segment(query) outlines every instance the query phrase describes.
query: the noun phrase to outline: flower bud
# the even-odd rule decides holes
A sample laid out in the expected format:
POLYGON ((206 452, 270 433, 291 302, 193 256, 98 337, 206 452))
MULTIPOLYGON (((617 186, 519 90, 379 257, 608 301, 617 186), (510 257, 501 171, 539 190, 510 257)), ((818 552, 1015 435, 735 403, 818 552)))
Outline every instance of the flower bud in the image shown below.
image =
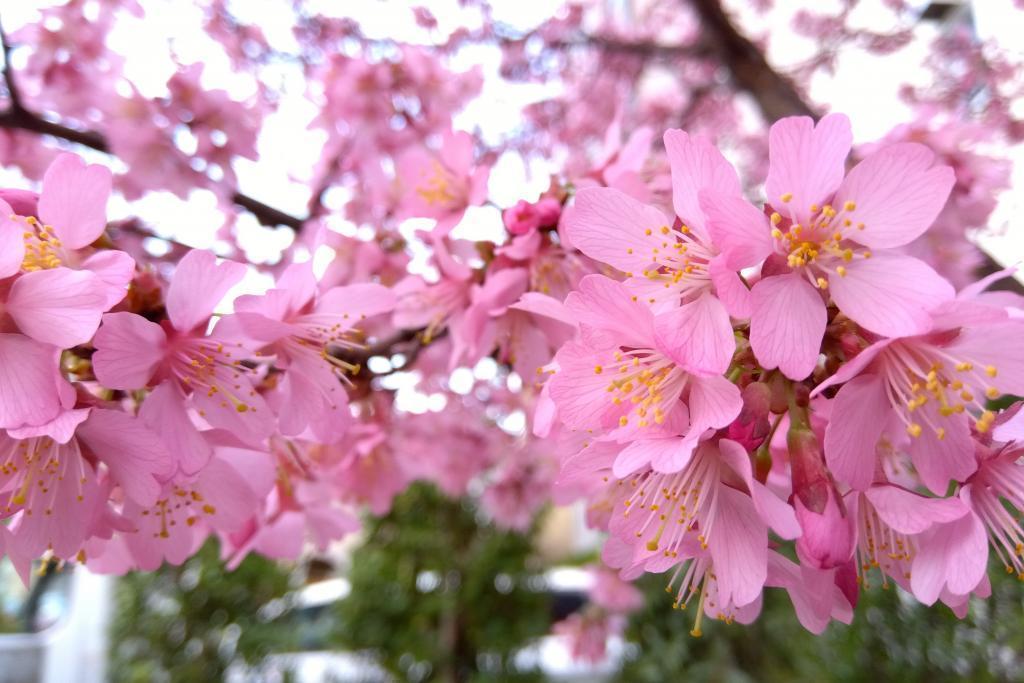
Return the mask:
POLYGON ((844 504, 824 464, 818 438, 809 429, 794 429, 788 435, 788 441, 792 474, 794 509, 803 534, 796 541, 797 553, 802 563, 818 569, 830 569, 847 563, 853 555, 855 540, 853 520, 849 518, 844 504))
POLYGON ((727 437, 741 444, 749 451, 754 451, 761 445, 770 430, 769 417, 770 413, 771 391, 767 384, 755 382, 745 387, 742 394, 743 406, 738 417, 728 428, 727 437))
POLYGON ((540 227, 549 227, 557 225, 561 215, 562 207, 560 202, 553 198, 547 197, 539 200, 534 207, 538 217, 538 222, 540 227))
POLYGON ((523 235, 537 229, 540 223, 540 217, 535 206, 524 200, 519 200, 516 204, 503 212, 503 221, 506 228, 513 235, 523 235))

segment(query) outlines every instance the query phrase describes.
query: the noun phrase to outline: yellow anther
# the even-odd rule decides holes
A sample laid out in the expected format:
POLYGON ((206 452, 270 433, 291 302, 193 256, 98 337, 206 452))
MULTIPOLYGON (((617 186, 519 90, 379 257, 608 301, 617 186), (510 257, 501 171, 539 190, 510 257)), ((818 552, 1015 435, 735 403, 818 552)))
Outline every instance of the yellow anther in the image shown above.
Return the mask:
POLYGON ((820 209, 820 207, 816 204, 811 204, 810 208, 810 212, 813 214, 817 213, 820 209))
POLYGON ((843 260, 847 262, 851 261, 853 258, 853 250, 848 248, 843 251, 842 256, 843 260))
POLYGON ((973 369, 973 364, 966 362, 963 362, 956 364, 955 369, 962 372, 969 371, 973 369))
POLYGON ((621 416, 619 419, 619 424, 622 428, 623 427, 627 426, 628 422, 628 417, 626 416, 621 416))
POLYGON ((777 240, 781 240, 783 237, 783 233, 777 228, 773 228, 771 232, 773 238, 777 240))
POLYGON ((844 210, 849 211, 853 211, 857 208, 855 202, 847 200, 844 204, 844 210))
POLYGON ((946 429, 941 427, 936 430, 936 435, 939 440, 944 440, 944 439, 946 435, 946 429))
POLYGON ((594 369, 595 374, 601 374, 603 371, 603 367, 600 365, 596 365, 594 369))
POLYGON ((999 398, 1000 394, 999 390, 994 387, 987 388, 985 393, 987 398, 992 399, 999 398))
POLYGON ((653 231, 649 228, 647 229, 645 229, 645 235, 649 236, 653 234, 653 231))
POLYGON ((922 432, 922 428, 920 424, 912 423, 907 426, 907 433, 912 437, 916 438, 920 436, 922 432))
POLYGON ((847 273, 846 267, 842 266, 838 266, 836 269, 837 274, 841 277, 845 277, 847 273))
POLYGON ((777 226, 782 220, 782 216, 777 212, 773 212, 770 217, 770 221, 773 226, 777 226))
POLYGON ((985 367, 985 372, 988 376, 993 378, 997 376, 997 368, 993 365, 989 365, 985 367))
POLYGON ((663 235, 667 235, 670 231, 668 227, 666 226, 662 226, 660 230, 660 231, 663 235))
POLYGON ((818 277, 816 281, 817 285, 819 289, 826 289, 828 286, 828 281, 822 277, 818 277))
POLYGON ((781 196, 781 200, 783 203, 787 203, 792 200, 793 196, 793 194, 787 192, 781 196))

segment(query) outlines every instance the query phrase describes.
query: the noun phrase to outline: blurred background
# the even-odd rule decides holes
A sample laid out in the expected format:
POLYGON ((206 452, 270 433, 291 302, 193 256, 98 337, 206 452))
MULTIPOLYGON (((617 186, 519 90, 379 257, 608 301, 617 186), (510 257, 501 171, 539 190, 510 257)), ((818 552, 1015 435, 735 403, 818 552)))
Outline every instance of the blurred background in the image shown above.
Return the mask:
MULTIPOLYGON (((700 638, 690 636, 691 619, 673 608, 662 577, 648 575, 637 583, 644 605, 611 624, 593 603, 601 538, 586 528, 584 509, 547 504, 520 523, 498 527, 481 499, 482 486, 470 485, 460 498, 421 481, 398 495, 384 516, 364 515, 362 530, 322 553, 310 548, 297 563, 251 555, 229 572, 214 537, 184 565, 115 578, 52 562, 39 564, 27 590, 7 563, 0 566, 0 681, 423 681, 830 681, 1024 681, 1024 591, 1015 577, 993 571, 993 596, 958 620, 946 607, 924 608, 887 585, 864 589, 854 625, 832 624, 820 638, 802 630, 785 595, 768 594, 761 619, 751 626, 709 623, 700 638)), ((797 101, 779 82, 735 84, 721 68, 688 75, 685 90, 677 82, 694 45, 722 46, 710 14, 651 0, 601 0, 571 4, 523 0, 408 2, 386 0, 185 2, 139 1, 149 19, 123 22, 107 36, 139 97, 157 101, 183 64, 203 63, 203 80, 241 101, 273 94, 276 105, 254 141, 256 157, 235 159, 230 169, 244 192, 297 215, 310 209, 310 187, 323 179, 323 222, 340 235, 359 238, 366 221, 333 212, 354 197, 341 180, 362 170, 330 167, 324 156, 336 139, 315 127, 318 108, 305 95, 311 68, 301 40, 313 16, 360 26, 344 37, 370 56, 406 42, 443 53, 446 63, 480 81, 454 122, 495 149, 489 205, 467 215, 475 238, 502 227, 498 207, 541 194, 555 171, 590 156, 613 120, 624 129, 679 127, 735 130, 722 143, 735 157, 775 117, 809 108, 848 112, 859 144, 869 144, 939 108, 994 133, 971 148, 1012 169, 981 225, 966 226, 985 269, 1015 263, 1024 257, 1021 194, 1007 189, 1020 183, 1021 75, 1012 60, 1021 58, 1022 12, 1013 0, 951 0, 835 2, 693 1, 694 8, 725 7, 768 73, 784 74, 798 85, 797 101), (243 73, 224 58, 207 30, 213 17, 229 26, 260 30, 260 71, 243 73), (591 123, 571 106, 599 112, 591 123), (953 57, 991 60, 966 67, 953 57), (544 133, 570 143, 558 148, 544 133)), ((297 231, 229 212, 210 189, 150 193, 140 199, 118 198, 113 213, 143 223, 154 250, 176 244, 229 251, 219 223, 231 221, 237 246, 252 263, 274 264, 297 231)), ((468 394, 478 383, 503 388, 510 379, 489 360, 453 373, 445 395, 468 394)), ((388 379, 401 411, 433 412, 434 394, 397 372, 388 379)), ((42 10, 65 3, 6 0, 0 14, 9 34, 40 20, 42 10)), ((521 411, 495 421, 509 437, 522 436, 526 421, 521 411)), ((7 187, 24 184, 23 170, 7 167, 0 178, 7 187)), ((265 290, 271 276, 254 270, 245 291, 265 290)), ((738 159, 748 170, 763 162, 763 150, 738 159)), ((79 2, 83 18, 106 2, 79 2)), ((30 61, 31 43, 11 58, 30 61)))
POLYGON ((553 623, 584 607, 589 576, 577 567, 593 559, 593 554, 566 555, 540 533, 544 515, 528 533, 501 532, 480 519, 469 500, 450 500, 428 485, 416 485, 398 498, 389 516, 368 522, 361 540, 336 556, 287 565, 251 555, 235 571, 225 571, 213 540, 183 565, 114 579, 92 575, 83 569, 44 568, 29 592, 8 569, 4 574, 0 675, 5 681, 103 681, 139 683, 157 681, 645 681, 690 680, 701 681, 1020 681, 1024 640, 1024 593, 1015 577, 994 572, 993 598, 975 603, 962 621, 944 607, 926 608, 892 588, 865 591, 853 626, 833 623, 822 637, 801 629, 784 594, 768 593, 762 618, 749 626, 709 623, 701 638, 690 637, 688 616, 672 609, 661 577, 649 575, 639 582, 647 605, 631 617, 622 637, 609 638, 605 657, 596 662, 574 661, 565 642, 551 633, 553 623))

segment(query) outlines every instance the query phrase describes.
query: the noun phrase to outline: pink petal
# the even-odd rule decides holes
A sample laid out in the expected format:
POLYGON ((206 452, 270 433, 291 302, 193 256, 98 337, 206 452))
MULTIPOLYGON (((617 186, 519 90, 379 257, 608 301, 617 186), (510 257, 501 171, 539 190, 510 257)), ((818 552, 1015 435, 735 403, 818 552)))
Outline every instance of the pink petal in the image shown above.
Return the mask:
POLYGON ((51 421, 35 426, 29 426, 6 430, 9 437, 16 439, 27 439, 42 436, 49 437, 59 444, 65 444, 73 437, 80 424, 88 418, 90 409, 78 409, 76 410, 66 410, 61 412, 51 421))
POLYGON ((81 455, 76 443, 72 441, 63 445, 51 445, 49 455, 75 476, 61 476, 51 473, 44 481, 47 492, 43 493, 41 489, 26 502, 25 511, 14 531, 16 542, 23 552, 37 557, 49 548, 59 558, 69 559, 74 557, 88 537, 90 528, 102 504, 93 467, 81 455))
POLYGON ((92 363, 97 378, 105 387, 113 389, 130 390, 147 386, 163 359, 167 343, 166 335, 161 327, 136 314, 124 312, 104 314, 103 323, 97 332, 93 342, 96 350, 92 357, 92 363))
POLYGON ((834 301, 842 312, 859 324, 878 334, 886 336, 908 336, 927 332, 932 324, 929 312, 944 302, 954 298, 955 292, 951 284, 923 262, 915 258, 883 251, 867 259, 855 259, 847 264, 844 277, 837 274, 829 276, 829 290, 834 301))
POLYGON ((966 415, 956 414, 944 418, 938 411, 937 401, 931 400, 909 415, 910 419, 921 424, 923 428, 919 437, 911 439, 907 449, 923 484, 938 496, 946 492, 950 480, 965 481, 977 468, 977 462, 974 455, 975 447, 966 415), (944 438, 939 439, 936 431, 929 424, 944 429, 944 438))
POLYGON ((847 214, 848 218, 856 223, 863 223, 864 228, 848 235, 851 239, 873 248, 890 248, 906 245, 927 230, 943 208, 955 181, 955 173, 948 166, 933 166, 934 155, 926 146, 915 143, 899 143, 884 148, 872 154, 854 167, 841 185, 833 203, 837 210, 849 201, 855 202, 855 209, 847 214))
POLYGON ((392 290, 379 284, 362 283, 329 289, 321 296, 314 309, 314 317, 320 315, 328 315, 351 320, 353 324, 358 324, 361 320, 393 310, 397 301, 392 290))
POLYGON ((659 349, 688 371, 697 374, 722 374, 729 368, 736 345, 729 316, 721 302, 709 293, 704 293, 695 300, 666 313, 656 316, 654 324, 656 343, 659 349))
POLYGON ((723 376, 710 376, 708 377, 692 377, 688 401, 692 434, 696 437, 709 428, 721 428, 731 423, 738 416, 742 406, 742 398, 739 388, 723 376))
POLYGON ((767 528, 758 515, 750 497, 731 487, 719 485, 717 494, 718 498, 714 519, 713 534, 709 541, 710 553, 713 559, 720 597, 723 603, 741 606, 751 603, 759 596, 767 578, 767 528))
POLYGON ((317 281, 313 271, 313 261, 309 261, 301 263, 292 264, 285 269, 275 283, 275 288, 287 292, 288 300, 287 310, 294 312, 300 311, 306 305, 313 300, 317 292, 317 281))
POLYGON ((184 403, 185 398, 181 391, 170 382, 163 382, 148 394, 139 411, 139 416, 146 425, 160 435, 180 471, 187 475, 194 475, 205 467, 212 455, 212 449, 190 419, 184 403))
POLYGON ((1024 396, 1024 353, 1020 352, 1021 339, 1024 338, 1024 325, 1020 322, 1009 322, 1001 324, 965 328, 957 339, 952 342, 947 350, 951 354, 995 367, 997 371, 996 376, 988 380, 1000 393, 1024 396))
POLYGON ((959 519, 969 512, 967 505, 957 497, 945 498, 928 498, 891 484, 870 487, 864 493, 884 523, 898 532, 905 534, 920 534, 935 524, 947 523, 959 519))
POLYGON ((881 352, 891 344, 893 340, 883 339, 869 346, 863 350, 852 359, 848 361, 835 373, 818 385, 810 394, 812 398, 820 394, 825 389, 848 381, 863 372, 881 352))
POLYGON ((799 381, 808 376, 817 365, 827 319, 826 308, 817 290, 798 275, 794 273, 765 278, 753 286, 752 293, 752 313, 750 329, 750 342, 758 362, 766 369, 779 368, 788 378, 799 381))
POLYGON ((945 586, 953 594, 962 595, 970 593, 984 579, 988 558, 988 542, 983 523, 974 513, 963 516, 957 521, 935 526, 919 540, 917 554, 913 562, 911 572, 911 589, 918 600, 927 605, 934 604, 945 586))
POLYGON ((240 388, 235 389, 229 375, 217 379, 218 386, 231 389, 242 406, 238 406, 223 396, 223 391, 212 394, 207 391, 194 391, 190 402, 199 412, 201 417, 213 427, 226 430, 248 444, 257 445, 274 431, 276 424, 273 414, 259 393, 250 394, 251 386, 246 379, 238 380, 240 388))
POLYGON ((762 521, 770 527, 782 538, 790 540, 799 536, 801 532, 800 527, 793 508, 777 496, 762 483, 753 478, 750 457, 741 444, 728 439, 721 439, 719 443, 719 450, 723 459, 735 473, 741 477, 747 486, 756 509, 762 521))
POLYGON ((135 261, 130 255, 122 251, 107 249, 94 253, 81 264, 81 268, 92 272, 102 281, 104 288, 105 301, 103 310, 108 310, 122 300, 125 296, 129 285, 135 273, 135 261))
POLYGON ((869 374, 860 376, 845 384, 839 391, 833 403, 831 416, 825 434, 824 445, 827 464, 837 479, 858 490, 866 490, 874 479, 876 460, 876 447, 893 410, 887 395, 884 381, 878 376, 869 374))
POLYGON ((88 419, 79 429, 79 437, 91 450, 95 456, 107 466, 115 482, 119 484, 127 496, 139 504, 145 506, 153 505, 161 491, 162 484, 176 469, 175 463, 158 435, 146 427, 141 419, 120 411, 100 409, 93 409, 88 419))
POLYGON ((577 291, 570 293, 565 302, 566 307, 580 324, 587 325, 611 333, 617 343, 624 346, 647 347, 652 345, 654 336, 653 325, 653 315, 645 305, 633 300, 632 296, 621 283, 601 275, 589 275, 580 281, 577 291))
POLYGON ((236 465, 237 461, 231 461, 220 455, 215 456, 200 473, 197 487, 213 510, 203 518, 214 528, 222 532, 231 532, 240 528, 259 506, 265 494, 255 490, 251 482, 259 482, 265 479, 262 472, 268 469, 273 472, 268 455, 250 451, 250 457, 243 461, 247 464, 247 469, 241 469, 236 465), (246 470, 250 468, 260 473, 254 475, 246 470))
POLYGON ((668 130, 664 135, 664 143, 671 170, 673 202, 675 213, 685 224, 701 233, 705 232, 705 222, 698 195, 703 188, 713 188, 729 195, 740 196, 742 190, 736 171, 716 147, 703 137, 691 137, 681 130, 668 130))
POLYGON ((671 221, 658 209, 644 204, 617 190, 609 188, 583 188, 577 193, 573 212, 566 226, 566 232, 573 245, 589 257, 628 273, 641 270, 651 262, 654 249, 660 249, 664 239, 659 230, 664 226, 671 226, 671 221))
POLYGON ((681 470, 689 460, 693 450, 692 442, 687 449, 683 438, 666 438, 662 439, 642 439, 634 441, 621 451, 614 461, 612 471, 617 478, 625 478, 634 472, 650 465, 655 459, 668 466, 665 471, 674 472, 681 470))
MULTIPOLYGON (((6 278, 15 274, 20 270, 25 254, 25 245, 23 235, 25 228, 23 224, 10 219, 10 213, 9 208, 6 213, 0 214, 0 278, 6 278)), ((0 206, 0 212, 7 207, 0 206)))
POLYGON ((555 320, 574 328, 578 325, 575 317, 564 304, 563 302, 553 297, 537 292, 525 292, 516 303, 512 304, 509 308, 523 311, 555 320))
POLYGON ((87 271, 75 271, 63 267, 26 273, 14 280, 5 307, 22 332, 36 340, 62 348, 68 348, 89 341, 99 325, 106 303, 106 294, 103 282, 95 275, 87 271))
POLYGON ((770 166, 766 184, 767 202, 784 215, 792 213, 799 223, 807 224, 811 205, 822 205, 836 191, 843 179, 846 159, 852 143, 852 134, 849 119, 842 114, 829 114, 816 125, 810 117, 795 117, 783 118, 772 125, 769 135, 769 158, 770 166), (782 202, 782 196, 792 194, 789 202, 782 202))
MULTIPOLYGON (((1009 418, 999 424, 993 430, 993 438, 997 441, 1024 441, 1024 403, 1017 402, 1017 411, 1011 414, 1009 418)), ((1009 414, 1009 409, 1003 415, 1009 414)))
POLYGON ((182 332, 187 332, 206 322, 229 290, 245 276, 246 266, 232 261, 223 261, 217 264, 217 258, 212 252, 204 250, 192 250, 181 259, 176 268, 166 296, 166 306, 168 315, 175 328, 182 332))
POLYGON ((559 415, 564 424, 574 429, 585 429, 609 427, 616 422, 619 412, 611 400, 607 390, 610 380, 606 375, 595 373, 595 366, 604 363, 608 356, 596 354, 579 343, 569 342, 561 349, 556 357, 560 368, 548 381, 551 398, 558 407, 559 415))
POLYGON ((20 334, 0 334, 0 428, 16 428, 28 425, 41 425, 54 419, 62 410, 61 398, 58 389, 59 383, 63 381, 58 372, 60 350, 55 347, 44 345, 20 334))
POLYGON ((752 297, 750 291, 737 272, 726 265, 724 257, 714 257, 710 262, 708 271, 717 296, 723 304, 731 317, 739 319, 749 319, 752 312, 752 297))
POLYGON ((110 170, 104 166, 92 164, 88 165, 78 156, 66 153, 58 156, 45 172, 38 204, 38 216, 44 224, 52 226, 66 248, 80 249, 94 242, 102 233, 106 225, 106 206, 112 189, 112 175, 110 170))
MULTIPOLYGON (((249 340, 257 346, 273 343, 291 336, 303 336, 303 331, 299 326, 279 321, 278 319, 254 312, 243 311, 220 318, 215 329, 221 334, 225 334, 229 338, 240 338, 249 340)), ((239 299, 266 299, 270 301, 280 302, 287 299, 287 295, 280 290, 270 290, 261 297, 253 295, 245 295, 239 299)))
POLYGON ((767 216, 744 199, 738 194, 722 191, 716 188, 708 188, 700 192, 700 203, 707 217, 708 229, 714 245, 722 251, 730 268, 739 269, 756 265, 772 252, 771 228, 767 216))

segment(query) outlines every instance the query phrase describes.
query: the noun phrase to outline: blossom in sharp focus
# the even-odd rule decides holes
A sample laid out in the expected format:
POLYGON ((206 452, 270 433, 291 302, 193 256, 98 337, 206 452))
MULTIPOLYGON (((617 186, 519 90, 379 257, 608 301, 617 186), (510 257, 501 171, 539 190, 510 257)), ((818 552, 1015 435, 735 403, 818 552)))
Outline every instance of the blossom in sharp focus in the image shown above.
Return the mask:
POLYGON ((925 263, 896 250, 927 230, 943 207, 954 181, 952 169, 934 165, 934 153, 915 142, 891 145, 872 154, 844 176, 844 165, 852 140, 848 118, 833 113, 816 125, 807 117, 783 118, 770 131, 770 168, 766 185, 768 216, 744 200, 710 187, 700 192, 700 202, 708 217, 710 232, 732 266, 748 266, 767 258, 760 280, 752 287, 750 342, 760 364, 768 369, 777 367, 792 380, 804 379, 816 366, 827 319, 826 304, 829 297, 845 315, 872 332, 889 337, 927 333, 931 324, 930 311, 954 296, 953 287, 925 263))

